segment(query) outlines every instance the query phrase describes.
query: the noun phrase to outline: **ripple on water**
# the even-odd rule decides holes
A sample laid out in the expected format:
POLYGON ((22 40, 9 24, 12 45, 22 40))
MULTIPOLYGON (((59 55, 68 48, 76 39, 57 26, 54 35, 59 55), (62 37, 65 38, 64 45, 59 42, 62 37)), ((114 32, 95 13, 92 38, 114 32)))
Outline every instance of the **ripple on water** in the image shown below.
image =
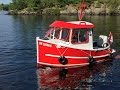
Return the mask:
MULTIPOLYGON (((36 69, 36 54, 35 37, 38 36, 42 37, 45 33, 48 28, 48 25, 56 19, 59 19, 68 21, 77 19, 76 16, 57 16, 59 17, 53 16, 18 16, 4 15, 0 15, 0 90, 37 90, 37 88, 49 89, 53 90, 54 88, 65 89, 86 89, 84 90, 91 89, 100 90, 104 89, 105 90, 109 89, 109 90, 113 89, 119 90, 120 84, 120 69, 119 71, 120 65, 120 60, 119 56, 116 56, 115 60, 110 65, 109 63, 105 64, 99 65, 91 69, 87 67, 66 69, 51 68, 41 69, 37 69, 37 72, 36 69)), ((98 35, 102 33, 103 34, 108 35, 110 31, 112 31, 114 38, 114 43, 113 47, 117 50, 117 55, 120 55, 120 50, 119 48, 120 44, 119 40, 120 28, 120 17, 109 17, 111 16, 100 17, 96 16, 90 17, 83 18, 91 21, 96 25, 95 30, 95 34, 98 38, 98 35), (99 22, 104 22, 102 23, 99 22)))

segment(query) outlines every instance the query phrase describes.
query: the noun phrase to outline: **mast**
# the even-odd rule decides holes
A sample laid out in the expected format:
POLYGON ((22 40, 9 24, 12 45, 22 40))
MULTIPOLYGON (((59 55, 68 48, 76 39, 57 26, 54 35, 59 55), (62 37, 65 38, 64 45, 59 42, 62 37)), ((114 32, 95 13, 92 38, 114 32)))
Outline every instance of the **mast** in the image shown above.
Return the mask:
POLYGON ((81 21, 83 17, 83 12, 85 9, 85 4, 84 0, 82 0, 82 4, 81 2, 79 9, 80 13, 79 11, 78 14, 79 21, 81 21))

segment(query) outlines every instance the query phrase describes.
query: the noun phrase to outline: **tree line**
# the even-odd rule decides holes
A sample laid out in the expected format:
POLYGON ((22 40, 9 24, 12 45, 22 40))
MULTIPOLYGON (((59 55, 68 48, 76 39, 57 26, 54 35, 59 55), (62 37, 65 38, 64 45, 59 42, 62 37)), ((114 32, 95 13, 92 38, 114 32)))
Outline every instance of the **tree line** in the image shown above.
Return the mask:
MULTIPOLYGON (((18 10, 23 10, 21 9, 27 8, 35 10, 47 8, 56 7, 56 8, 59 7, 63 7, 67 4, 76 4, 82 1, 80 0, 12 0, 12 3, 10 3, 10 7, 9 8, 13 10, 17 9, 18 10)), ((86 1, 90 1, 92 0, 88 0, 86 1)))
MULTIPOLYGON (((28 8, 28 10, 33 11, 37 11, 42 9, 54 7, 57 8, 61 8, 65 7, 65 5, 73 4, 74 5, 79 4, 83 1, 81 0, 11 0, 13 1, 9 4, 8 5, 0 4, 0 9, 5 10, 16 10, 20 11, 18 10, 24 10, 22 9, 28 8)), ((96 2, 99 4, 104 4, 105 6, 109 6, 110 9, 112 9, 110 10, 114 12, 119 5, 120 7, 120 0, 84 0, 87 5, 91 5, 95 3, 96 2)))
POLYGON ((9 5, 7 4, 0 4, 0 10, 3 10, 8 11, 9 9, 9 5))
MULTIPOLYGON (((34 10, 47 8, 47 7, 51 8, 52 7, 56 7, 56 8, 60 7, 60 8, 65 6, 66 5, 73 4, 77 4, 81 2, 83 0, 13 0, 11 1, 13 2, 8 5, 6 5, 9 10, 21 10, 25 8, 29 8, 34 10)), ((86 3, 90 3, 90 4, 94 1, 96 0, 85 0, 86 3)), ((6 6, 3 4, 0 5, 1 8, 0 9, 4 7, 2 6, 6 6)))

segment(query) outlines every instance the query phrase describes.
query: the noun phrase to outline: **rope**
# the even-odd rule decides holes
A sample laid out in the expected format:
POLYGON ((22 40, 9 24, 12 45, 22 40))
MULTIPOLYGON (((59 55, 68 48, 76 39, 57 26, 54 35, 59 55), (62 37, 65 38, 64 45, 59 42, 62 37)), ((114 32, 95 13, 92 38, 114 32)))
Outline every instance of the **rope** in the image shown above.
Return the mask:
POLYGON ((67 46, 63 53, 61 53, 59 49, 56 47, 61 57, 62 56, 66 53, 66 52, 68 49, 68 48, 67 46))
POLYGON ((85 52, 86 51, 81 50, 82 52, 90 56, 91 56, 91 52, 90 50, 90 54, 85 52))

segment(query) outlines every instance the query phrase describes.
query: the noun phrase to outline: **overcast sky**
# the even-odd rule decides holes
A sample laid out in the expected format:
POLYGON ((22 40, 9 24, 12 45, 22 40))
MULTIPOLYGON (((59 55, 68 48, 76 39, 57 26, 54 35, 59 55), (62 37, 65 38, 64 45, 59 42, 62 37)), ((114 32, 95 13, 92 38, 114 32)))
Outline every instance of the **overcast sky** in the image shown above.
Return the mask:
POLYGON ((0 5, 1 3, 5 4, 9 4, 12 0, 0 0, 0 5))

